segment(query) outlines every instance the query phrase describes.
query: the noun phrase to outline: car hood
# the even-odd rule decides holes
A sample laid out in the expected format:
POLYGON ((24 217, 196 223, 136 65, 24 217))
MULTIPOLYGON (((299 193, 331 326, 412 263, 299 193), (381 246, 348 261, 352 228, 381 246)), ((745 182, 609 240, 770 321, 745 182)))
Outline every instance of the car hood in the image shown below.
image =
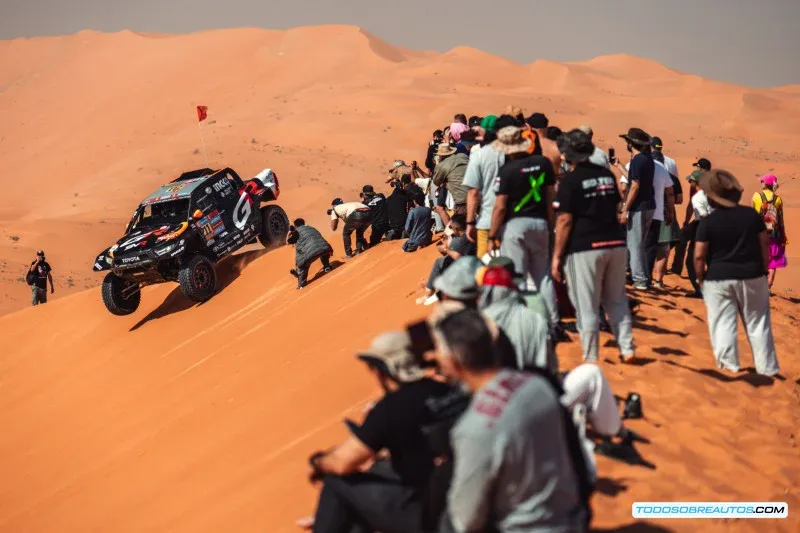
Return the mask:
POLYGON ((183 233, 188 227, 188 221, 176 224, 164 225, 152 227, 138 227, 117 241, 114 247, 111 247, 115 256, 120 255, 126 255, 130 253, 136 253, 153 248, 177 237, 183 233))

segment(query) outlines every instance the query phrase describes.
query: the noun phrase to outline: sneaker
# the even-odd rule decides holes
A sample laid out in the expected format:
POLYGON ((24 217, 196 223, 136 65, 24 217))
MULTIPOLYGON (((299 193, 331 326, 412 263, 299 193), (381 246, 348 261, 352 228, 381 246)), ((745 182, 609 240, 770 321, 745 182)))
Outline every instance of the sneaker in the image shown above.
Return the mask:
POLYGON ((571 340, 566 332, 563 324, 559 322, 559 323, 552 327, 551 332, 552 339, 554 343, 559 343, 568 342, 571 340))
POLYGON ((351 259, 355 256, 351 253, 347 253, 346 255, 345 253, 345 259, 351 259))
POLYGON ((331 267, 324 267, 323 269, 323 273, 330 273, 332 269, 331 267))
POLYGON ((304 283, 300 284, 299 284, 297 288, 299 290, 303 289, 307 284, 307 282, 304 283))
POLYGON ((652 285, 655 288, 661 290, 665 289, 665 285, 660 281, 654 281, 652 285))
POLYGON ((649 288, 647 284, 645 283, 635 283, 633 287, 635 290, 644 291, 648 290, 649 288))

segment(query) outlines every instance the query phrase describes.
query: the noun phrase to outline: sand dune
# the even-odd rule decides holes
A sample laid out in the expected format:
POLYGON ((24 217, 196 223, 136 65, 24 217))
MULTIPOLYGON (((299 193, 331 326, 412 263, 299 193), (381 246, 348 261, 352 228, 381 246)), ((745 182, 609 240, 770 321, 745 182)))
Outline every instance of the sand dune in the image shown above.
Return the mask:
MULTIPOLYGON (((277 31, 250 29, 209 31, 185 35, 82 32, 69 36, 0 41, 0 152, 4 168, 0 224, 0 341, 7 349, 0 361, 0 472, 0 532, 145 531, 291 531, 294 518, 313 509, 313 492, 304 481, 306 455, 342 436, 341 417, 353 415, 377 391, 351 355, 377 333, 425 313, 414 304, 416 282, 425 275, 435 251, 404 255, 397 245, 384 244, 297 293, 287 272, 293 262, 291 248, 265 254, 254 247, 221 265, 226 288, 206 305, 190 307, 172 285, 145 290, 142 309, 129 318, 114 318, 103 310, 91 265, 96 254, 118 238, 132 210, 147 193, 184 171, 206 165, 193 106, 209 105, 209 119, 201 125, 211 166, 231 166, 247 178, 269 166, 282 178, 281 206, 323 228, 326 208, 333 196, 353 197, 364 183, 379 185, 393 159, 422 160, 429 132, 450 122, 453 113, 495 114, 511 104, 546 113, 564 129, 587 123, 595 128, 598 145, 623 151, 618 135, 634 125, 661 136, 684 176, 697 156, 736 172, 750 195, 757 187, 756 175, 774 171, 781 179, 790 229, 795 226, 799 154, 794 136, 800 116, 796 87, 755 89, 714 82, 624 54, 564 65, 542 59, 525 66, 464 46, 442 53, 404 50, 354 27, 326 26, 277 31), (49 305, 29 309, 29 288, 19 279, 38 248, 47 250, 58 289, 49 305)), ((608 529, 631 525, 630 502, 649 499, 772 500, 800 504, 796 427, 800 427, 797 352, 797 255, 789 245, 790 267, 778 275, 774 320, 785 379, 767 387, 748 378, 731 381, 708 370, 712 365, 702 303, 677 297, 648 297, 636 335, 650 363, 634 369, 603 362, 616 393, 641 392, 650 421, 633 424, 654 442, 640 449, 658 468, 652 472, 601 460, 602 494, 597 496, 597 526, 608 529)), ((739 523, 672 523, 651 531, 755 531, 764 524, 739 523)), ((579 361, 575 342, 562 349, 562 365, 568 369, 579 361)), ((797 517, 768 526, 770 531, 796 531, 797 517)), ((330 237, 341 256, 339 234, 330 237)))

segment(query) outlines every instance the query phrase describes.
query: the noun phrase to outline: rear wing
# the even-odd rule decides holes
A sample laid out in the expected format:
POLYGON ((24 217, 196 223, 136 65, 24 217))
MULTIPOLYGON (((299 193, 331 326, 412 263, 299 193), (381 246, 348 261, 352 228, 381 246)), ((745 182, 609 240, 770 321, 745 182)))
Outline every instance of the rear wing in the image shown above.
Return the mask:
POLYGON ((216 171, 209 168, 203 168, 182 173, 181 175, 170 183, 174 183, 193 179, 202 177, 209 176, 215 173, 216 171))

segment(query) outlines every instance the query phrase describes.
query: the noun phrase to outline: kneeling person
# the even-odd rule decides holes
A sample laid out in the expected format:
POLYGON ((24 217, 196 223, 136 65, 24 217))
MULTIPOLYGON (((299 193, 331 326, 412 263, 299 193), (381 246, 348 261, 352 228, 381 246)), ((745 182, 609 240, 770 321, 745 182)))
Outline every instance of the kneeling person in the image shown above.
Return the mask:
POLYGON ((304 219, 298 218, 293 222, 287 240, 287 244, 294 244, 296 253, 295 260, 296 268, 291 270, 291 274, 298 278, 298 289, 302 289, 307 283, 307 278, 310 265, 319 258, 323 266, 323 272, 327 273, 331 271, 329 260, 332 254, 332 248, 317 229, 306 225, 304 219))

